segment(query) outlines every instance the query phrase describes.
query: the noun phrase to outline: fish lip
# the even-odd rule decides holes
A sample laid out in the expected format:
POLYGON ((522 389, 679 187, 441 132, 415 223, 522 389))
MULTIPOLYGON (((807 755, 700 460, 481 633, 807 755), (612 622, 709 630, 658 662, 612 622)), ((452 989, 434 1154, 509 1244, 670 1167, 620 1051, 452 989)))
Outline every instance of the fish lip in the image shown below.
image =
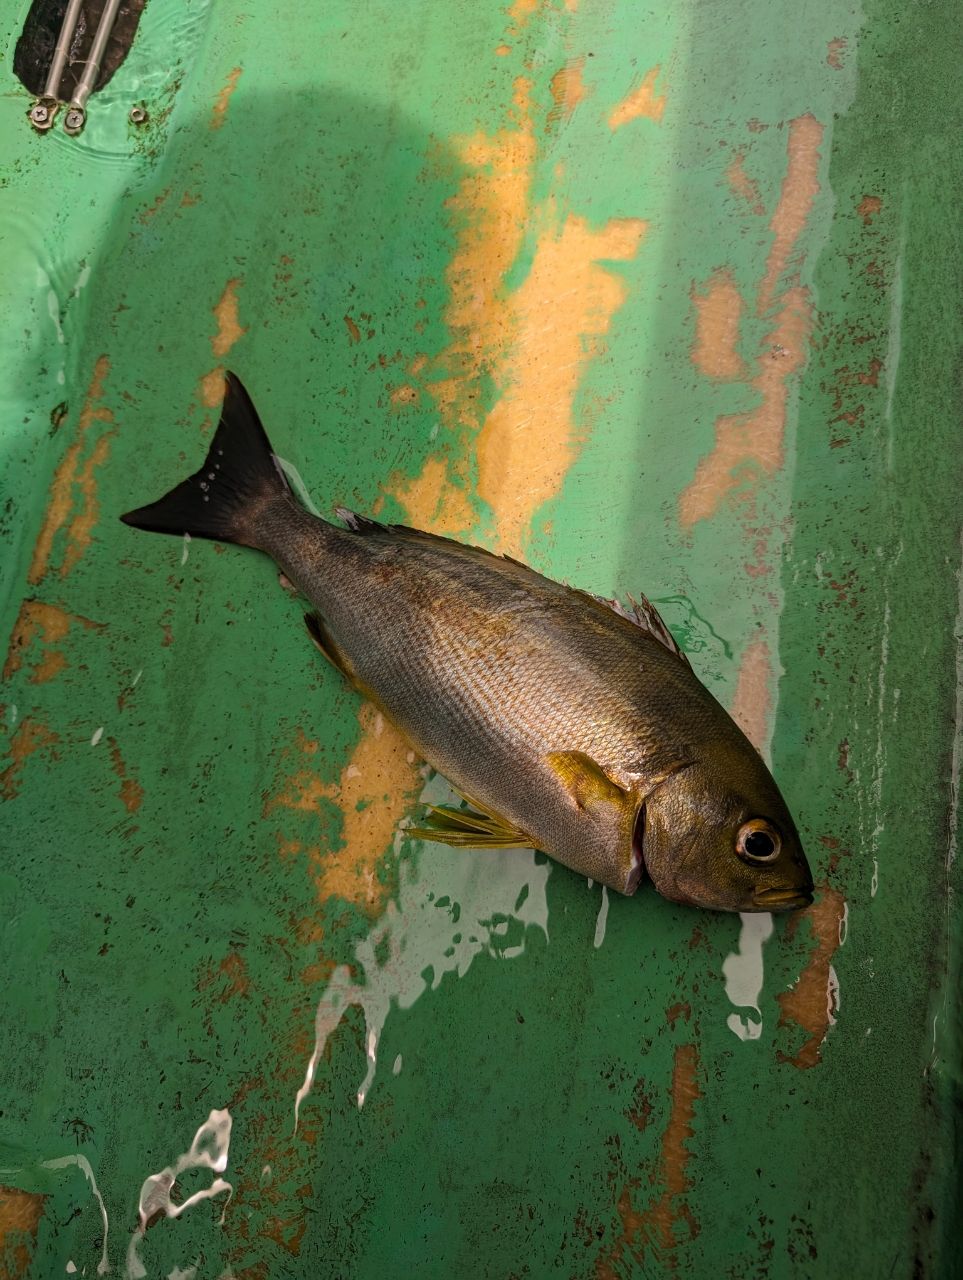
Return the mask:
POLYGON ((753 897, 753 905, 764 910, 777 911, 797 909, 810 906, 813 901, 813 895, 811 891, 804 889, 772 888, 756 891, 753 897))

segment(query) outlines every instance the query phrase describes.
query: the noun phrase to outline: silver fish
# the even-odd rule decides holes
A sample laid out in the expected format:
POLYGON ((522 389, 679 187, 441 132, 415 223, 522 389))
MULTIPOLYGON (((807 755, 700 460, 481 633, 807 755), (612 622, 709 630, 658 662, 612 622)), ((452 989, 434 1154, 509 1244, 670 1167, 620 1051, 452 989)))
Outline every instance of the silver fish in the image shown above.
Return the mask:
POLYGON ((238 379, 229 373, 220 422, 204 466, 158 501, 121 517, 138 529, 238 543, 268 553, 316 609, 307 621, 312 637, 331 662, 407 736, 414 748, 464 796, 468 807, 435 806, 413 834, 458 846, 529 846, 625 895, 635 892, 644 871, 664 897, 704 907, 743 912, 797 908, 811 902, 812 879, 793 820, 767 767, 736 724, 695 675, 654 608, 644 599, 631 612, 546 578, 515 560, 410 528, 384 525, 342 509, 342 528, 309 514, 291 492, 252 403, 238 379))

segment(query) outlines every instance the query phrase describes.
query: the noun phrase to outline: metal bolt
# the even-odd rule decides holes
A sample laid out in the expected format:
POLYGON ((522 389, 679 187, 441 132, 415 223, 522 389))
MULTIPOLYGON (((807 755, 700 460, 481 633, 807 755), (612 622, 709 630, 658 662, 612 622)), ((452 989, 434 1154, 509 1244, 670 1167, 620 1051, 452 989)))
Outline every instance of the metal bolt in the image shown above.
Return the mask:
POLYGON ((145 123, 148 118, 148 114, 145 108, 139 105, 136 105, 130 109, 129 118, 131 124, 138 125, 145 123))
POLYGON ((59 103, 54 99, 44 96, 35 101, 27 114, 31 125, 39 132, 45 132, 51 128, 59 109, 59 103))
POLYGON ((86 114, 83 108, 73 107, 68 110, 64 119, 64 127, 67 132, 73 134, 77 134, 83 129, 85 122, 86 114))

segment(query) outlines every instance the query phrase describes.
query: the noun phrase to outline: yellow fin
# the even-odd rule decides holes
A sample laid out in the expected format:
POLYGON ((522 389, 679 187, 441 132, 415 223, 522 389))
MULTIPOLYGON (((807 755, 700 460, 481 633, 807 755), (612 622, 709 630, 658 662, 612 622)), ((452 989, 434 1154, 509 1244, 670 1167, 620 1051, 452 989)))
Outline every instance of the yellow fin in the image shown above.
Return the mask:
POLYGON ((428 807, 425 825, 421 827, 409 828, 405 834, 415 838, 456 847, 498 848, 521 847, 534 848, 533 840, 496 814, 479 813, 469 808, 460 809, 443 805, 428 807))
POLYGON ((580 751, 551 752, 546 758, 546 762, 565 787, 580 810, 594 807, 601 802, 620 804, 625 800, 627 793, 597 762, 585 753, 580 751))

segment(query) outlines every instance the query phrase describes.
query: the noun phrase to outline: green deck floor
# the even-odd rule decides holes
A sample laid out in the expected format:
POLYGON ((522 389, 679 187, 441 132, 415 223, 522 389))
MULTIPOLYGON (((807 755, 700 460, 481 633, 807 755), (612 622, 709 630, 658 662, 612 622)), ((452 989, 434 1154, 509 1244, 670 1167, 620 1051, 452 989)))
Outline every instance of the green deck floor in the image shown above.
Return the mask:
POLYGON ((91 106, 83 136, 33 135, 11 62, 25 7, 6 6, 0 103, 3 349, 0 367, 0 609, 3 633, 0 907, 0 1275, 260 1280, 342 1277, 926 1278, 961 1276, 958 791, 961 285, 962 13, 955 2, 624 0, 326 0, 325 4, 149 0, 129 59, 91 106), (401 839, 398 824, 443 787, 317 657, 270 563, 240 549, 138 536, 115 517, 173 483, 204 454, 226 366, 251 387, 273 439, 324 513, 340 503, 521 554, 538 569, 607 595, 642 590, 658 601, 697 670, 769 755, 803 833, 819 889, 811 910, 773 923, 677 908, 650 891, 619 901, 533 853, 467 854, 401 839))

